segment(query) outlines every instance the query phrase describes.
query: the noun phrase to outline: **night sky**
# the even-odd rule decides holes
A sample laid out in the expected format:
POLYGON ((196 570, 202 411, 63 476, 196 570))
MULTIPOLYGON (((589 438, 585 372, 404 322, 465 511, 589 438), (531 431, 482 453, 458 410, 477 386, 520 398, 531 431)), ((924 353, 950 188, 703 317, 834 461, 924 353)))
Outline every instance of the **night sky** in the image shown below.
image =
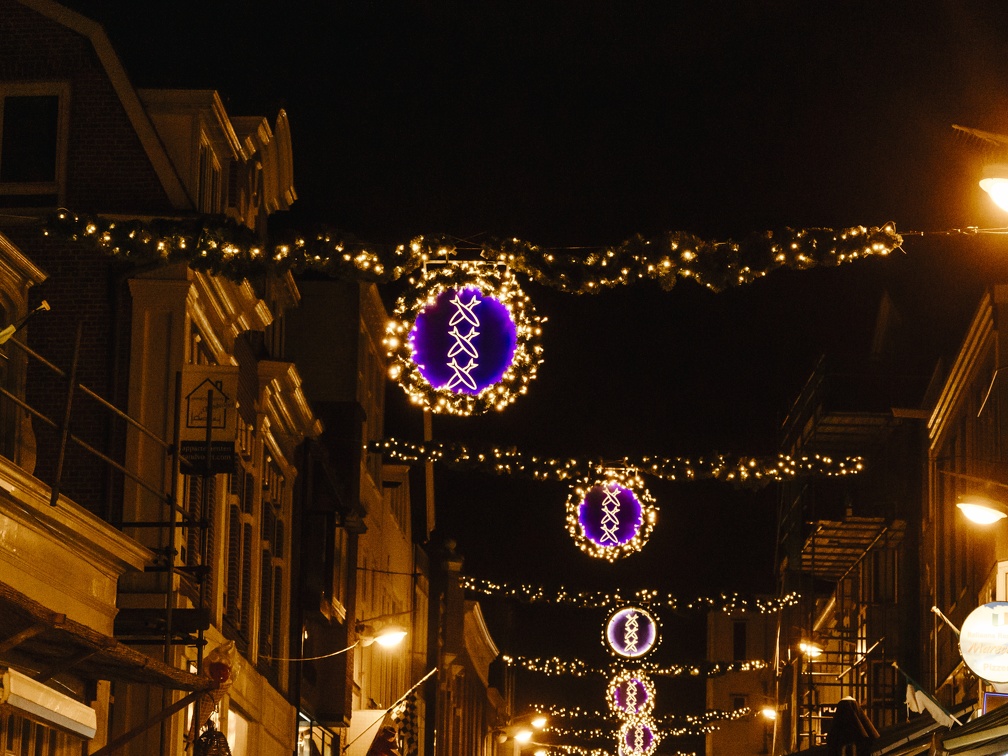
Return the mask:
MULTIPOLYGON (((984 284, 1008 279, 1008 239, 940 232, 1008 224, 975 184, 985 156, 952 123, 1008 134, 1008 3, 972 0, 913 2, 776 0, 683 2, 333 2, 316 12, 315 3, 123 2, 67 3, 105 26, 135 85, 218 89, 231 115, 289 113, 299 200, 284 224, 324 222, 375 243, 401 243, 418 234, 444 234, 465 244, 510 236, 556 247, 599 246, 676 229, 719 240, 768 229, 894 224, 905 235, 904 253, 832 269, 776 273, 755 284, 715 294, 684 282, 668 293, 648 284, 580 298, 528 284, 526 289, 546 323, 544 364, 529 394, 499 416, 434 420, 436 438, 519 446, 524 451, 561 456, 618 458, 626 454, 776 453, 781 421, 822 352, 866 354, 882 291, 888 291, 905 319, 906 370, 930 373, 938 356, 956 348, 984 284)), ((655 587, 687 596, 773 589, 774 491, 738 492, 720 484, 647 483, 661 510, 652 540, 642 553, 611 565, 583 557, 562 528, 567 486, 437 471, 439 528, 458 539, 468 572, 480 577, 584 589, 655 587)), ((584 650, 600 663, 602 612, 515 610, 509 625, 486 600, 502 650, 536 657, 584 650), (532 627, 556 629, 561 636, 545 643, 532 627)), ((394 384, 389 390, 390 432, 418 439, 421 420, 394 384)), ((704 653, 694 634, 663 645, 661 661, 681 661, 704 653)), ((523 674, 518 695, 528 694, 540 681, 523 674)), ((579 704, 601 707, 594 683, 579 704)), ((390 305, 399 291, 393 286, 382 292, 390 305)))

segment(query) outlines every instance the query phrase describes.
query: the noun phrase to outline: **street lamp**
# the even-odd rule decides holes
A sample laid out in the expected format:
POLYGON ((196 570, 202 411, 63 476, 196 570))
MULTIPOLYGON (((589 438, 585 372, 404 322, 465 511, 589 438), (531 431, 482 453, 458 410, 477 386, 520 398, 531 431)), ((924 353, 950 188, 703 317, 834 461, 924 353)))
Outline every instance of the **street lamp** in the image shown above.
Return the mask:
POLYGON ((390 613, 355 621, 355 631, 360 638, 358 642, 365 647, 375 643, 387 648, 396 646, 403 640, 408 633, 406 629, 396 624, 387 625, 376 631, 374 623, 400 616, 412 614, 412 609, 398 612, 390 613))
POLYGON ((819 657, 823 654, 823 648, 818 644, 812 641, 806 641, 804 640, 799 643, 799 649, 804 655, 810 659, 815 659, 819 657))
MULTIPOLYGON (((502 745, 510 741, 514 744, 514 753, 518 753, 523 747, 529 745, 542 746, 542 744, 535 743, 532 739, 536 731, 542 730, 546 726, 548 719, 544 714, 537 712, 510 718, 505 726, 495 732, 497 742, 502 745)), ((544 746, 537 749, 532 755, 535 756, 540 753, 547 753, 544 746)))
POLYGON ((1002 505, 986 497, 974 494, 962 497, 956 505, 967 519, 976 524, 983 525, 990 525, 1008 517, 1008 513, 1002 505))
POLYGON ((1008 211, 1008 164, 992 164, 983 169, 983 178, 979 181, 980 186, 1002 210, 1008 211))

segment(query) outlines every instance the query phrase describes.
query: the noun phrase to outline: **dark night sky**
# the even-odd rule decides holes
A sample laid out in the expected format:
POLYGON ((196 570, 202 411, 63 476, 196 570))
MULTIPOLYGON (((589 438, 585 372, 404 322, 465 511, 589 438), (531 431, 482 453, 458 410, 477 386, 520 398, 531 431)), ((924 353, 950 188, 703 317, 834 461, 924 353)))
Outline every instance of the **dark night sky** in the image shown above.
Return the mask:
MULTIPOLYGON (((516 236, 546 246, 606 245, 639 233, 681 230, 721 239, 773 228, 896 224, 904 232, 1006 224, 975 184, 981 160, 951 123, 1008 133, 1008 4, 993 0, 672 2, 379 2, 277 3, 76 0, 68 5, 103 23, 136 85, 218 88, 232 115, 288 110, 293 136, 299 200, 291 222, 327 222, 373 242, 400 243, 417 234, 446 234, 463 239, 516 236)), ((931 370, 934 356, 956 345, 984 284, 1008 274, 1008 243, 995 236, 907 236, 902 255, 827 270, 777 273, 756 284, 715 295, 686 283, 667 294, 645 285, 587 298, 527 286, 540 313, 548 316, 545 363, 529 395, 503 414, 461 421, 436 419, 437 437, 516 444, 524 450, 566 456, 775 452, 780 421, 822 351, 866 352, 881 292, 888 289, 909 323, 907 349, 928 357, 907 369, 931 370)), ((685 594, 772 589, 773 492, 737 494, 719 485, 648 483, 662 514, 645 552, 612 566, 586 560, 562 531, 565 486, 438 473, 439 513, 444 530, 457 534, 470 572, 480 576, 586 589, 653 586, 685 594)), ((598 653, 601 616, 535 618, 588 636, 598 653)), ((394 386, 389 396, 397 432, 416 438, 421 424, 394 386)), ((521 647, 524 633, 499 629, 504 649, 536 657, 562 650, 521 647)), ((667 661, 681 660, 687 646, 663 649, 667 661)))

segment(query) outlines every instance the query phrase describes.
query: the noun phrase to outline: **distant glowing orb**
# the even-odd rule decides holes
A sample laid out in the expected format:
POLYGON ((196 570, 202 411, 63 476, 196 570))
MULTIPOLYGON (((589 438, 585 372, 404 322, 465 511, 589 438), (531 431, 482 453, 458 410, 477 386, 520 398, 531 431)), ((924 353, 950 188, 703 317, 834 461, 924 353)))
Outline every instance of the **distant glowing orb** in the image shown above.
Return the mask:
POLYGON ((624 719, 646 716, 654 709, 655 701, 655 688, 651 680, 645 675, 637 671, 625 670, 614 677, 609 683, 607 700, 611 711, 624 719))
POLYGON ((658 639, 658 626, 653 616, 640 607, 624 607, 613 613, 606 624, 604 638, 609 648, 618 655, 628 658, 639 658, 653 649, 658 639))
POLYGON ((657 748, 658 740, 653 724, 650 720, 639 718, 626 720, 621 727, 618 739, 621 754, 625 756, 651 756, 657 748))

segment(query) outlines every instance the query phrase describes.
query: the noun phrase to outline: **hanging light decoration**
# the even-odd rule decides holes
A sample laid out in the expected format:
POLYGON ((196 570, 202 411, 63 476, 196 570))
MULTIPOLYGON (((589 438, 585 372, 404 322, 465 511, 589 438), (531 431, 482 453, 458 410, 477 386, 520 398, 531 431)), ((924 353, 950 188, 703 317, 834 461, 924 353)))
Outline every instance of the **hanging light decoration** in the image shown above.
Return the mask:
POLYGON ((618 753, 622 756, 651 756, 656 750, 659 740, 652 720, 645 717, 639 717, 626 720, 621 727, 618 736, 618 753))
POLYGON ((610 710, 622 719, 643 717, 649 715, 653 711, 655 703, 655 686, 650 679, 639 671, 631 670, 623 670, 613 677, 609 684, 607 698, 610 710))
POLYGON ((391 361, 390 376, 399 383, 412 401, 437 413, 468 415, 503 409, 526 392, 542 361, 541 322, 510 268, 476 261, 449 261, 443 264, 429 264, 419 275, 410 279, 413 289, 397 301, 395 319, 388 324, 384 341, 391 361))
POLYGON ((583 480, 574 486, 567 501, 567 529, 581 550, 594 557, 612 561, 640 550, 646 542, 657 520, 657 509, 640 476, 633 470, 618 470, 610 469, 600 478, 583 480))
POLYGON ((612 652, 619 656, 634 659, 644 656, 657 645, 659 638, 657 621, 650 613, 639 607, 630 606, 621 608, 611 614, 607 621, 603 634, 603 641, 612 652))

